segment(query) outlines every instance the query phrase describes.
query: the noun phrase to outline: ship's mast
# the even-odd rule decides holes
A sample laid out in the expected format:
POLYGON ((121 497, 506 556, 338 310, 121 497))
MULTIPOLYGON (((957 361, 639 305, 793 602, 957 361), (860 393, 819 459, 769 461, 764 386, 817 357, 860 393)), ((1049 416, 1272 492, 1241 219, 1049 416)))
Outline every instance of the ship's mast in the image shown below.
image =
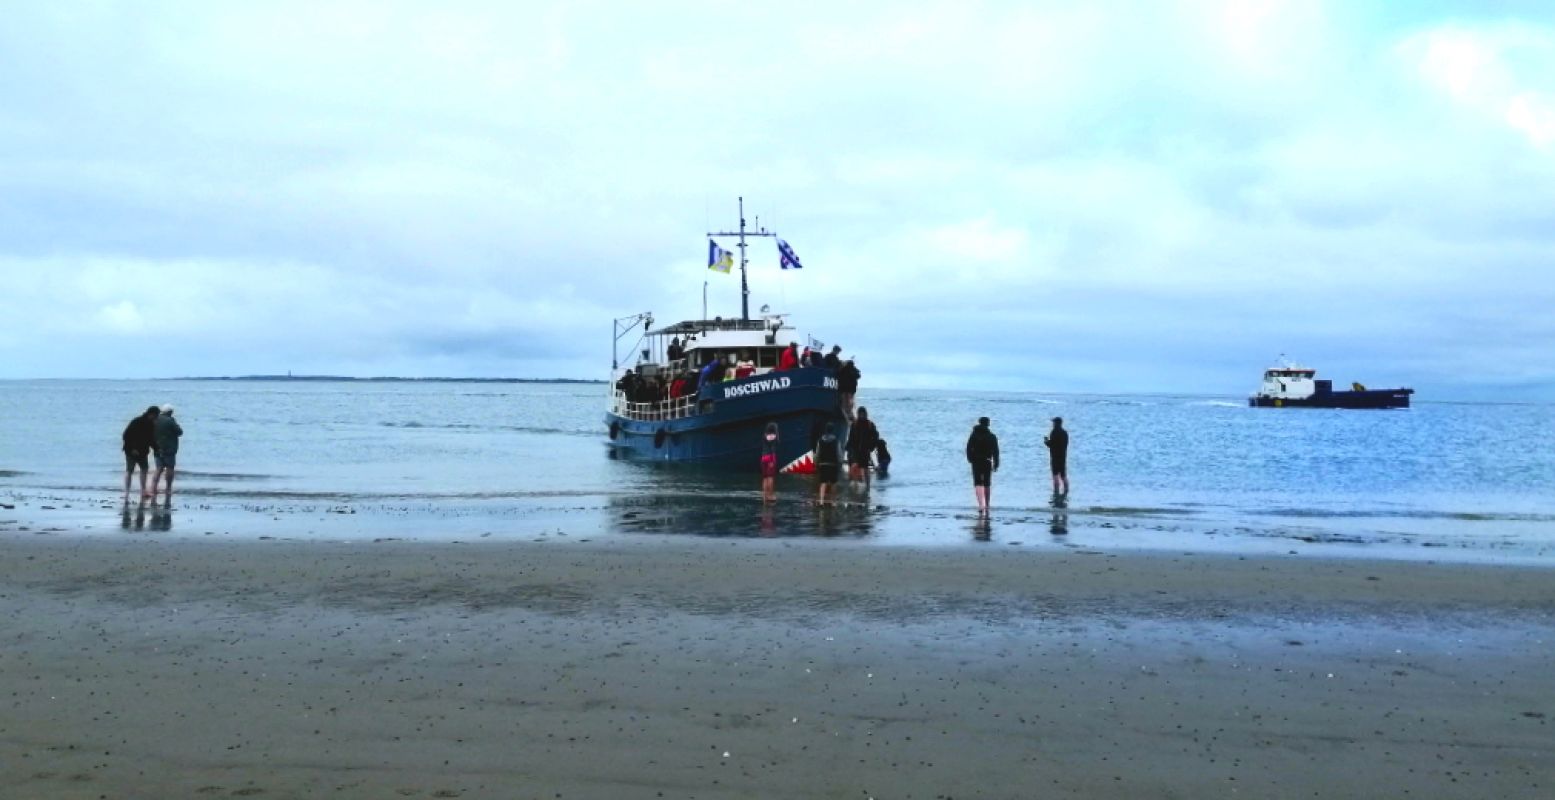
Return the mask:
POLYGON ((775 232, 770 232, 758 225, 755 229, 747 231, 746 222, 743 211, 743 197, 739 197, 739 230, 732 232, 709 232, 708 237, 731 236, 738 237, 738 247, 740 251, 741 286, 742 290, 742 321, 749 321, 748 307, 749 291, 747 279, 747 269, 748 261, 746 253, 747 244, 746 237, 776 237, 775 232))

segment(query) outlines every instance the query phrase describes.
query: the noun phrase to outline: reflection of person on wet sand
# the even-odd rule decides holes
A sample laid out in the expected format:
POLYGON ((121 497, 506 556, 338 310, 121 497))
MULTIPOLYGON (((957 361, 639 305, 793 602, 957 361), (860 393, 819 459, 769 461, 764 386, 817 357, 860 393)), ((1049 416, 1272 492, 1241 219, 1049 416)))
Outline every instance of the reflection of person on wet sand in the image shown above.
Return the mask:
POLYGON ((988 515, 979 513, 974 519, 971 528, 973 539, 976 541, 991 541, 991 519, 988 515))
POLYGON ((1068 523, 1067 500, 1063 495, 1055 495, 1051 501, 1052 513, 1050 524, 1050 533, 1055 536, 1068 534, 1068 523))
POLYGON ((138 503, 132 520, 130 501, 126 498, 122 506, 121 523, 121 528, 125 530, 140 530, 144 529, 147 502, 144 496, 138 503))
POLYGON ((150 529, 158 531, 170 531, 172 527, 172 515, 171 498, 166 498, 161 506, 153 502, 150 529))

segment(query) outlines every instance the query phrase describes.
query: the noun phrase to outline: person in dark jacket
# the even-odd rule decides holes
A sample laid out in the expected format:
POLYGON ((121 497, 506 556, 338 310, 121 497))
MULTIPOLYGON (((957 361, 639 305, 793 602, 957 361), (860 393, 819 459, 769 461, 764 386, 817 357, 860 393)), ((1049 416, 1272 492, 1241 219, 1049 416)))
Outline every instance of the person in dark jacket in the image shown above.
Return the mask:
POLYGON ((858 418, 851 427, 847 444, 847 457, 850 481, 863 481, 866 491, 869 487, 869 466, 871 457, 879 440, 878 430, 870 419, 866 408, 860 407, 858 411, 858 418))
POLYGON ((822 365, 835 371, 839 369, 842 363, 839 355, 841 351, 840 345, 834 345, 829 352, 823 359, 822 365))
POLYGON ((165 491, 167 499, 171 499, 179 440, 183 432, 174 417, 174 408, 170 405, 163 405, 154 425, 155 457, 156 469, 151 482, 151 493, 154 498, 157 493, 159 481, 166 475, 165 491))
POLYGON ((834 495, 839 474, 841 459, 840 445, 835 430, 835 423, 828 422, 816 447, 816 471, 819 484, 818 504, 830 505, 829 495, 834 495))
POLYGON ((1069 442, 1069 435, 1063 427, 1062 417, 1053 417, 1051 433, 1043 440, 1049 451, 1054 495, 1067 496, 1069 489, 1067 477, 1067 453, 1069 442))
POLYGON ((966 455, 971 467, 974 490, 980 514, 987 514, 991 501, 991 474, 999 468, 999 450, 997 437, 991 431, 989 418, 981 417, 969 436, 966 447, 966 455))
POLYGON ((843 412, 851 423, 855 418, 854 401, 861 375, 851 358, 844 361, 841 367, 837 372, 838 388, 843 412))
POLYGON ((147 490, 147 481, 150 468, 148 459, 154 447, 154 424, 161 410, 156 406, 150 406, 140 415, 130 421, 124 430, 122 436, 126 467, 124 479, 124 496, 128 497, 130 490, 131 480, 137 466, 140 470, 140 482, 141 494, 143 498, 150 496, 147 490))

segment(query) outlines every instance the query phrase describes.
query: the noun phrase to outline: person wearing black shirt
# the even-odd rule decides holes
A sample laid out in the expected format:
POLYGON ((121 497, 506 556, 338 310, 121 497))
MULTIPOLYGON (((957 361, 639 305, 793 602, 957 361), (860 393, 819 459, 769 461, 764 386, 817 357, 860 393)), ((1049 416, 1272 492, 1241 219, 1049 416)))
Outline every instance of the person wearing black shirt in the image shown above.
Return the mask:
POLYGON ((147 490, 147 481, 149 469, 148 457, 154 448, 155 421, 161 412, 158 406, 149 406, 145 412, 130 421, 124 430, 122 436, 126 467, 124 482, 124 493, 127 499, 130 491, 131 480, 136 468, 140 469, 141 494, 143 498, 151 496, 147 490))
POLYGON ((834 495, 839 474, 841 459, 840 445, 835 430, 835 423, 827 422, 824 433, 817 444, 815 462, 819 485, 818 504, 823 506, 831 503, 829 496, 834 495))
POLYGON ((997 436, 991 432, 989 418, 981 417, 969 436, 966 447, 966 455, 971 467, 974 490, 980 514, 987 514, 991 501, 991 474, 999 468, 999 452, 997 436))
POLYGON ((1067 496, 1069 489, 1067 474, 1067 451, 1069 443, 1069 435, 1063 427, 1062 417, 1053 417, 1052 421, 1053 427, 1049 435, 1044 438, 1044 444, 1049 448, 1054 495, 1067 496))

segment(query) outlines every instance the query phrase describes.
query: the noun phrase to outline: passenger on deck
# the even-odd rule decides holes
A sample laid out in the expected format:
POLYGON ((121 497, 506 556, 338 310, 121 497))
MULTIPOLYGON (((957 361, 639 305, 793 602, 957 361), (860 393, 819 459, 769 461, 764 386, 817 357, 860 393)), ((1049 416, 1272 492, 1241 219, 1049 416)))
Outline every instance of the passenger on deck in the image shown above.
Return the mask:
POLYGON ((790 342, 789 346, 781 353, 776 370, 783 371, 795 369, 799 366, 798 357, 798 347, 796 342, 790 342))
POLYGON ((669 395, 672 401, 678 399, 684 395, 685 391, 685 378, 683 374, 678 374, 671 383, 669 395))
POLYGON ((751 376, 755 371, 755 364, 751 359, 748 351, 742 352, 740 360, 736 363, 735 378, 743 378, 751 376))
POLYGON ((668 346, 667 351, 668 360, 672 362, 679 360, 683 356, 683 351, 679 336, 673 338, 668 346))
POLYGON ((839 394, 841 395, 841 404, 845 415, 851 422, 854 418, 854 400, 861 375, 851 358, 844 361, 837 373, 839 394))
POLYGON ((799 365, 806 368, 816 366, 816 353, 806 346, 802 351, 799 360, 799 365))
POLYGON ((821 365, 835 371, 839 369, 842 363, 839 355, 841 351, 840 345, 834 345, 829 353, 824 358, 821 365))
POLYGON ((703 367, 699 374, 698 389, 706 385, 722 381, 724 367, 721 357, 715 356, 713 360, 703 367))
POLYGON ((731 381, 735 380, 739 377, 738 370, 739 359, 735 353, 729 353, 724 360, 725 370, 723 380, 727 381, 731 381))

